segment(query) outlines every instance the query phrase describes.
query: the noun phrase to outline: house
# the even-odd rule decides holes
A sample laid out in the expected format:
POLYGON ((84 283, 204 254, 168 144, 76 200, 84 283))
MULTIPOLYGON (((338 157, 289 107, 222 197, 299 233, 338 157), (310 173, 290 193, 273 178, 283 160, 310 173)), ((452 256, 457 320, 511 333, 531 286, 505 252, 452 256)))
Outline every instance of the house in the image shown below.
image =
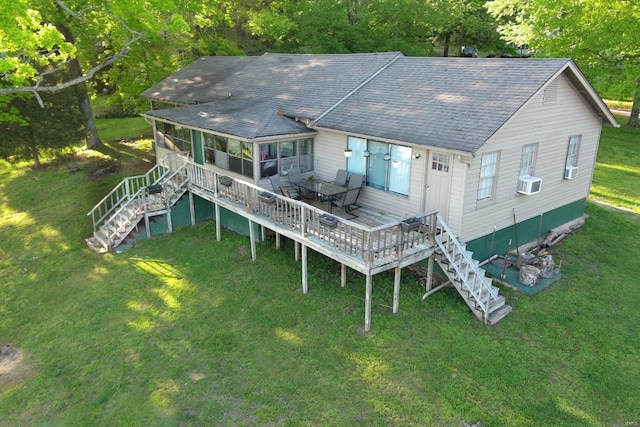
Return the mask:
POLYGON ((347 267, 366 275, 365 306, 365 331, 371 328, 372 277, 382 271, 395 270, 393 312, 398 312, 401 269, 417 262, 427 262, 426 296, 440 287, 431 288, 435 261, 475 315, 486 324, 495 324, 512 310, 477 262, 513 247, 512 241, 522 244, 584 216, 602 125, 617 126, 617 121, 571 59, 483 59, 407 57, 398 52, 385 53, 317 55, 270 54, 254 57, 207 57, 199 59, 141 94, 151 102, 151 110, 144 114, 153 126, 158 164, 144 176, 127 178, 90 211, 95 234, 86 242, 98 249, 113 249, 135 232, 140 238, 181 225, 215 218, 218 240, 221 225, 249 235, 255 260, 255 240, 272 231, 278 247, 282 235, 296 242, 296 258, 302 257, 302 289, 307 292, 306 256, 308 247, 341 263, 342 286, 346 283, 347 267), (365 177, 357 205, 382 213, 383 223, 373 226, 330 216, 323 209, 278 194, 268 177, 276 174, 286 181, 292 167, 299 168, 306 177, 330 182, 340 169, 365 177))
POLYGON ((321 55, 266 54, 256 57, 203 57, 141 94, 150 100, 153 109, 144 115, 154 123, 158 159, 171 150, 187 151, 197 161, 269 189, 267 177, 276 172, 283 174, 293 164, 309 174, 330 180, 341 167, 367 176, 359 202, 404 217, 436 208, 456 235, 481 260, 506 250, 510 239, 521 244, 583 216, 591 182, 602 124, 618 126, 616 120, 573 61, 566 59, 482 59, 470 61, 459 58, 407 57, 399 53, 375 53, 367 54, 321 55), (350 158, 344 155, 346 149, 352 150, 350 158))

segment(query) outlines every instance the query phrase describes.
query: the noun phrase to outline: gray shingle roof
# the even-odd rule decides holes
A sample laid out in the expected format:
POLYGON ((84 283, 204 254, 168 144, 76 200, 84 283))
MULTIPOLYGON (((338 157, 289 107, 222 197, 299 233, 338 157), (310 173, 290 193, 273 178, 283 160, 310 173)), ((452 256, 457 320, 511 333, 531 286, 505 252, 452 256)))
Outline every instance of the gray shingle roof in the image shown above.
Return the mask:
POLYGON ((318 126, 382 138, 473 153, 483 144, 532 96, 552 77, 568 63, 567 59, 490 59, 403 57, 395 62, 352 96, 317 121, 318 126))
MULTIPOLYGON (((281 110, 285 115, 301 118, 314 118, 322 113, 385 65, 401 54, 396 52, 386 53, 317 55, 267 54, 257 57, 208 57, 195 62, 144 92, 142 96, 156 100, 194 103, 199 102, 207 103, 196 108, 186 107, 185 112, 159 110, 148 112, 146 115, 174 120, 186 124, 216 131, 223 131, 220 126, 224 125, 225 132, 244 138, 256 138, 272 135, 267 133, 283 126, 282 120, 275 120, 261 132, 256 132, 258 125, 272 119, 274 111, 281 110), (188 115, 204 111, 219 117, 214 121, 198 116, 190 118, 188 123, 184 122, 188 115)), ((298 132, 299 123, 289 125, 298 132)))
POLYGON ((310 130, 293 118, 314 120, 317 127, 422 145, 474 153, 557 73, 568 67, 572 70, 569 76, 598 113, 613 121, 613 117, 570 59, 490 59, 406 57, 396 52, 386 53, 305 55, 285 54, 267 54, 257 57, 207 57, 196 61, 143 93, 146 98, 182 103, 197 104, 173 109, 149 111, 146 115, 249 139, 305 132, 310 130))
POLYGON ((234 74, 259 57, 228 56, 228 57, 222 56, 218 57, 202 57, 181 69, 159 83, 141 93, 141 97, 159 101, 165 101, 183 104, 192 104, 210 101, 208 95, 204 95, 223 80, 234 74))

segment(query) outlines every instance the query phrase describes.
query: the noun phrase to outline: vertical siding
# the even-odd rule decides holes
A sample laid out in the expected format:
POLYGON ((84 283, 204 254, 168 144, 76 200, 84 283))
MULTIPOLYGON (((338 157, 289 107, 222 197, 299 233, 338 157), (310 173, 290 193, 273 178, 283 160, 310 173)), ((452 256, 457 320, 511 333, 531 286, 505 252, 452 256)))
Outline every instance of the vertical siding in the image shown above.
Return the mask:
POLYGON ((513 225, 515 211, 517 222, 523 221, 584 198, 588 196, 599 140, 601 122, 567 79, 562 74, 558 79, 557 102, 544 104, 542 92, 535 98, 473 158, 467 176, 463 210, 464 216, 460 238, 467 241, 491 232, 494 226, 499 229, 513 225), (500 151, 499 167, 494 202, 480 206, 477 202, 477 191, 482 153, 500 151), (522 147, 534 143, 538 144, 537 160, 535 166, 535 175, 542 178, 541 193, 529 196, 517 194, 517 187, 522 147), (579 168, 577 179, 563 180, 568 142, 570 135, 582 135, 578 163, 579 168))

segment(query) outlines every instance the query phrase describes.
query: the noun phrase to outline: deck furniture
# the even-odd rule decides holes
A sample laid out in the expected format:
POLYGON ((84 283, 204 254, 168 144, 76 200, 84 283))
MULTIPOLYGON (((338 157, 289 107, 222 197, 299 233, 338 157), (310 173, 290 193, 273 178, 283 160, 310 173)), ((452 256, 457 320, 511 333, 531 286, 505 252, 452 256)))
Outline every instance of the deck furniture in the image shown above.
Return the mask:
POLYGON ((274 192, 279 192, 283 195, 290 198, 297 199, 300 197, 299 193, 289 187, 283 187, 281 184, 280 175, 276 174, 268 177, 270 181, 274 192), (285 190, 286 192, 288 194, 285 194, 285 190))
POLYGON ((343 169, 339 169, 336 174, 336 176, 334 180, 334 184, 342 186, 346 186, 347 184, 347 171, 343 169))
POLYGON ((300 188, 305 190, 313 194, 317 195, 318 198, 322 200, 327 200, 327 211, 331 213, 332 207, 332 201, 347 192, 348 188, 344 186, 340 186, 333 183, 317 179, 311 179, 309 180, 304 180, 299 184, 300 188))
POLYGON ((359 207, 356 204, 360 191, 360 187, 354 187, 345 192, 341 198, 331 200, 331 204, 344 209, 346 213, 352 216, 352 218, 358 217, 351 212, 359 207))

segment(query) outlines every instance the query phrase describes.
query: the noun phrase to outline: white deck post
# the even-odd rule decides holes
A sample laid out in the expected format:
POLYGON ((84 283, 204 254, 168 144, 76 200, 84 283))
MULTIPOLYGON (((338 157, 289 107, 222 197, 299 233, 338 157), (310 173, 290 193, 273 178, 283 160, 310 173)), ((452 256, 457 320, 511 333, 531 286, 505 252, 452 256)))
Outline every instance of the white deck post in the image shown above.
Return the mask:
POLYGON ((308 290, 307 271, 307 246, 303 244, 302 247, 302 289, 304 294, 307 294, 308 290))
POLYGON ((397 314, 399 310, 399 301, 400 291, 401 267, 399 266, 395 268, 394 282, 393 303, 393 314, 397 314))
POLYGON ((345 287, 347 279, 347 268, 346 264, 342 263, 341 266, 341 287, 345 287))
POLYGON ((256 250, 255 234, 253 221, 249 220, 248 219, 249 225, 250 243, 251 247, 251 251, 252 261, 254 261, 257 259, 256 250))
POLYGON ((217 241, 221 241, 221 234, 220 213, 220 209, 219 204, 215 203, 215 212, 216 232, 216 237, 217 241))
POLYGON ((276 248, 276 249, 280 249, 281 245, 281 237, 280 233, 276 232, 275 238, 276 248))
POLYGON ((365 331, 370 333, 371 327, 371 309, 372 287, 372 275, 367 273, 366 277, 366 281, 365 304, 365 331))
POLYGON ((297 241, 295 241, 295 261, 299 261, 300 259, 300 243, 297 241))

